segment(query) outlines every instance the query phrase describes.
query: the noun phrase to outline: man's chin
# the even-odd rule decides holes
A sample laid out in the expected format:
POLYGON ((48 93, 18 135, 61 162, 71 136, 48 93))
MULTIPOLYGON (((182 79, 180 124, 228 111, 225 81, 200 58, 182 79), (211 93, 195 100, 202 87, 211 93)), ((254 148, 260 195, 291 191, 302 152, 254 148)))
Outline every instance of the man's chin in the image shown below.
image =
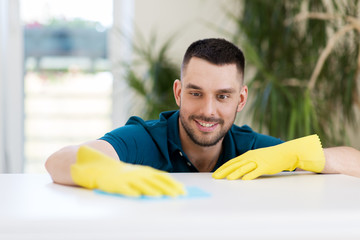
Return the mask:
POLYGON ((223 138, 224 137, 219 137, 221 138, 213 139, 207 139, 209 140, 202 139, 198 140, 200 139, 193 139, 192 137, 193 142, 197 145, 203 147, 210 147, 214 146, 220 142, 223 138))

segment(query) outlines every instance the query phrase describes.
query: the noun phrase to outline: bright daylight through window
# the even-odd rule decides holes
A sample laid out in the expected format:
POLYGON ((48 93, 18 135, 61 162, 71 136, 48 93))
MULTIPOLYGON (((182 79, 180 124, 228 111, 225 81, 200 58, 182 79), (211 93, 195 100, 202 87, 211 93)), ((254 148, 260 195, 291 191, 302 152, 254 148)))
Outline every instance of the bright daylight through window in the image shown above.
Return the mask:
POLYGON ((85 1, 81 0, 71 1, 41 0, 33 1, 21 0, 21 14, 23 23, 24 47, 24 107, 25 115, 24 119, 25 141, 25 172, 30 173, 44 172, 44 162, 51 153, 65 145, 78 143, 91 139, 96 139, 111 128, 111 109, 112 77, 109 67, 108 52, 108 33, 112 23, 112 0, 85 1))

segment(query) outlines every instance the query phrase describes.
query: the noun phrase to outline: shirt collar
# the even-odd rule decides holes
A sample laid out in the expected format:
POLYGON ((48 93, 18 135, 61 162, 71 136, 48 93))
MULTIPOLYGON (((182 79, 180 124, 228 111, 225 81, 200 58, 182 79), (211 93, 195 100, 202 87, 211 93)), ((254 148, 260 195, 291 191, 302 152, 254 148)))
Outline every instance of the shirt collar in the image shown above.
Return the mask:
POLYGON ((214 171, 229 160, 235 157, 236 157, 236 149, 233 137, 231 133, 231 128, 226 134, 223 141, 222 146, 222 151, 216 164, 213 170, 214 171))
POLYGON ((175 111, 168 119, 168 137, 169 143, 168 141, 169 147, 169 153, 174 153, 172 152, 177 151, 181 150, 182 152, 182 147, 180 139, 179 130, 178 120, 179 118, 179 111, 175 111))

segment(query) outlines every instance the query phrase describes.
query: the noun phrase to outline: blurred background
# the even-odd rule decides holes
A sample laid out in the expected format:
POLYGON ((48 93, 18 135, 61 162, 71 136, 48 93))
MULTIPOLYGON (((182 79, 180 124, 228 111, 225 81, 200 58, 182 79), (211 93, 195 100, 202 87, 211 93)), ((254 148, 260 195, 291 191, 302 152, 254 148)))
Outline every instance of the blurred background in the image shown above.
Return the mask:
POLYGON ((90 1, 79 0, 0 0, 0 172, 11 173, 45 173, 44 165, 46 158, 53 152, 66 145, 80 143, 98 138, 114 128, 123 125, 130 116, 137 115, 147 119, 156 119, 160 112, 177 108, 172 93, 172 83, 179 75, 181 61, 186 48, 195 40, 212 37, 228 39, 243 49, 246 59, 245 81, 249 88, 249 103, 236 119, 238 125, 248 124, 257 131, 287 140, 315 133, 319 134, 324 146, 347 145, 360 149, 359 123, 360 47, 360 2, 355 0, 306 0, 300 1, 280 0, 276 1, 252 0, 97 0, 90 1))

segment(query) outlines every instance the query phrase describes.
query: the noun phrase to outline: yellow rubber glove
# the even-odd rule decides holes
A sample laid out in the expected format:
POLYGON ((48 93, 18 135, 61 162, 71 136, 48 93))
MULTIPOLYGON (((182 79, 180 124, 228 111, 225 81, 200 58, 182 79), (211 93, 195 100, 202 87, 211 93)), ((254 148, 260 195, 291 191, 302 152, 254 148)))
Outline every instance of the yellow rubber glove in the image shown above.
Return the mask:
POLYGON ((71 175, 75 183, 83 187, 91 189, 99 189, 106 192, 115 193, 136 197, 143 195, 152 196, 159 196, 166 195, 174 197, 185 194, 184 186, 175 180, 165 172, 150 167, 125 163, 114 159, 98 151, 87 146, 81 146, 78 151, 76 163, 71 166, 71 175))
POLYGON ((304 170, 315 172, 320 172, 323 170, 325 163, 325 158, 319 137, 315 135, 308 136, 289 141, 275 146, 253 150, 251 150, 235 158, 230 160, 217 169, 212 175, 214 179, 221 179, 226 177, 227 179, 232 180, 238 179, 242 177, 243 180, 249 180, 254 179, 264 174, 275 174, 285 170, 292 171, 296 168, 300 168, 304 170))

